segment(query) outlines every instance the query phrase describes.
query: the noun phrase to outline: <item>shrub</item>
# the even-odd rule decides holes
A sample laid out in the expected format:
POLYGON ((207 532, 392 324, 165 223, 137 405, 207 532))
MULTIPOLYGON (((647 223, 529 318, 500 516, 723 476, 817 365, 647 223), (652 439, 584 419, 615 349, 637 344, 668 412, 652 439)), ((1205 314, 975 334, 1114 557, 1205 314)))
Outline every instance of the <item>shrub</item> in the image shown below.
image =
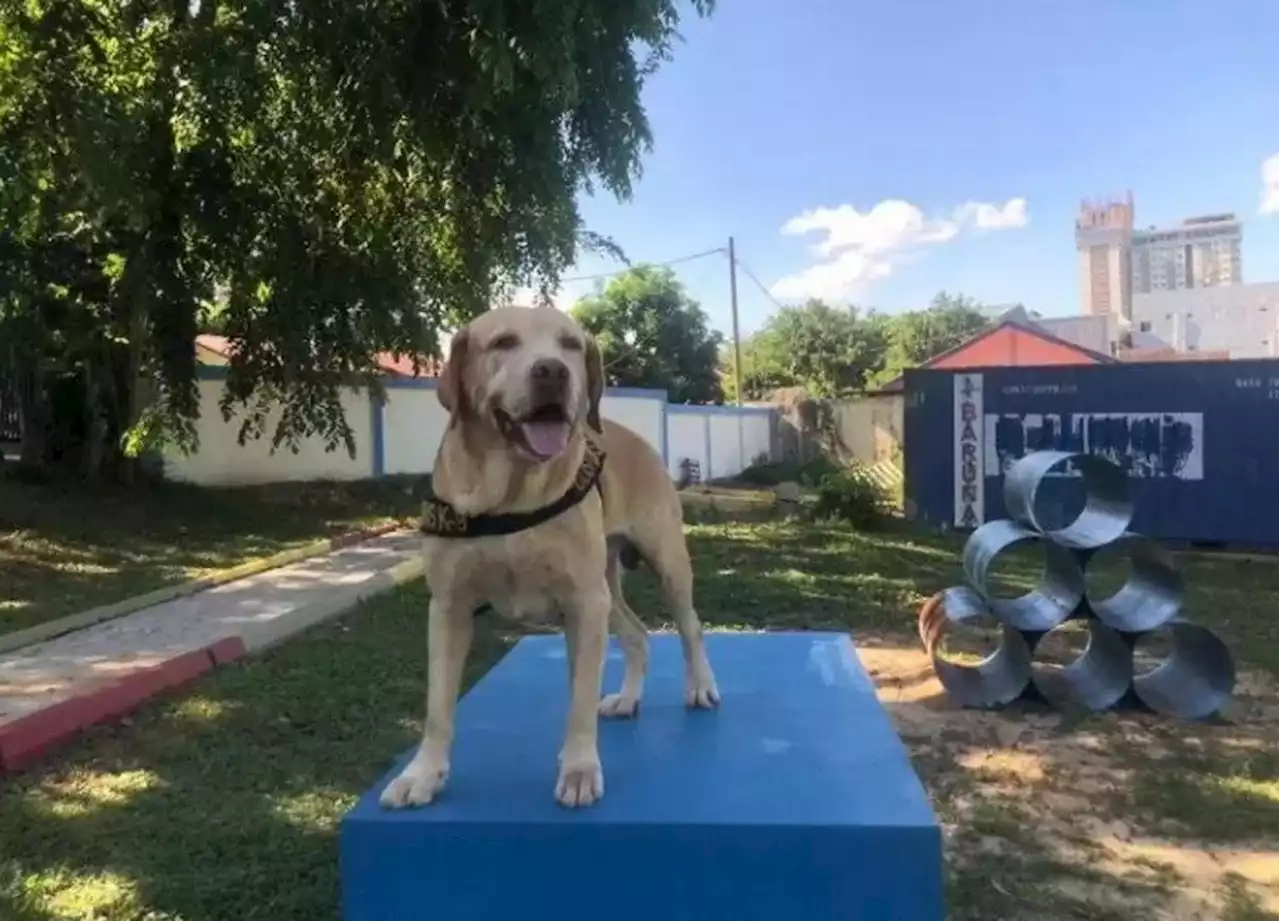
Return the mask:
POLYGON ((830 473, 819 482, 813 512, 814 518, 821 520, 841 520, 860 530, 868 530, 877 527, 888 514, 890 502, 885 490, 861 468, 855 466, 830 473))
POLYGON ((803 464, 787 461, 769 461, 763 454, 754 460, 751 465, 740 472, 737 478, 742 483, 763 488, 772 487, 784 482, 795 482, 810 488, 816 487, 827 476, 842 469, 821 454, 803 464))

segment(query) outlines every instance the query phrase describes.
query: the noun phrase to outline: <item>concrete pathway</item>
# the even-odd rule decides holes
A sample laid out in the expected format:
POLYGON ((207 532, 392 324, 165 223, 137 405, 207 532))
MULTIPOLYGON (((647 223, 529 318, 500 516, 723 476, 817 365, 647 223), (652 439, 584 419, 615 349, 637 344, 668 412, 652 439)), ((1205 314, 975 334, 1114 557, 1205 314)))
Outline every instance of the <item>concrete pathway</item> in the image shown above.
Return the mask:
POLYGON ((121 716, 150 696, 185 685, 214 667, 270 645, 354 606, 358 601, 420 575, 419 539, 413 531, 398 531, 362 543, 151 607, 43 642, 0 655, 0 772, 18 769, 87 726, 121 716))

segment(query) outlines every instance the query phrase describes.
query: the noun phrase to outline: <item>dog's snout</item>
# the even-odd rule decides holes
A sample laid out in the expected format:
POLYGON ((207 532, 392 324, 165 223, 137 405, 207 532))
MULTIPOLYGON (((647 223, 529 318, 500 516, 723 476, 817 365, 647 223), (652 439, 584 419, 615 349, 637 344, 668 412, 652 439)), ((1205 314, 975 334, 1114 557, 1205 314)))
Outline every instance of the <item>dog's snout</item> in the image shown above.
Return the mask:
POLYGON ((560 385, 567 383, 569 376, 569 369, 565 363, 557 359, 540 359, 533 365, 531 373, 533 380, 538 383, 560 385))

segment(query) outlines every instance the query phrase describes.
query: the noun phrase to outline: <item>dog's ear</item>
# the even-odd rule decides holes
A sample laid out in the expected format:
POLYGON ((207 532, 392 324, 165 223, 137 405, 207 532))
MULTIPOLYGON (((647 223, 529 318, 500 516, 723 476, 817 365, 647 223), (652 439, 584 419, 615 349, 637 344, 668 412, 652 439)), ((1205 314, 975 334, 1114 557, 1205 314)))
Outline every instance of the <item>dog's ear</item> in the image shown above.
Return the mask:
POLYGON ((440 404, 455 418, 465 418, 470 416, 471 410, 466 391, 465 370, 468 359, 470 342, 466 327, 454 334, 451 344, 449 356, 440 375, 437 391, 440 404))
POLYGON ((601 353, 594 336, 587 334, 586 339, 585 359, 587 378, 588 406, 587 419, 588 425, 596 431, 604 434, 599 412, 604 390, 604 367, 601 353))

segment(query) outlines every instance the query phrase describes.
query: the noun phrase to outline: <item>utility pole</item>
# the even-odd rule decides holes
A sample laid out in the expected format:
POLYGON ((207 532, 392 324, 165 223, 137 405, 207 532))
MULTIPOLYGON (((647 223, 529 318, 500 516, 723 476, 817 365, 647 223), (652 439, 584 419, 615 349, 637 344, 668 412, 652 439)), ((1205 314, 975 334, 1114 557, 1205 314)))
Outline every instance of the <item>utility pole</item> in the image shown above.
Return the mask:
POLYGON ((742 380, 737 288, 735 246, 732 235, 728 241, 728 256, 730 268, 730 294, 734 359, 734 376, 737 406, 742 406, 742 380))

